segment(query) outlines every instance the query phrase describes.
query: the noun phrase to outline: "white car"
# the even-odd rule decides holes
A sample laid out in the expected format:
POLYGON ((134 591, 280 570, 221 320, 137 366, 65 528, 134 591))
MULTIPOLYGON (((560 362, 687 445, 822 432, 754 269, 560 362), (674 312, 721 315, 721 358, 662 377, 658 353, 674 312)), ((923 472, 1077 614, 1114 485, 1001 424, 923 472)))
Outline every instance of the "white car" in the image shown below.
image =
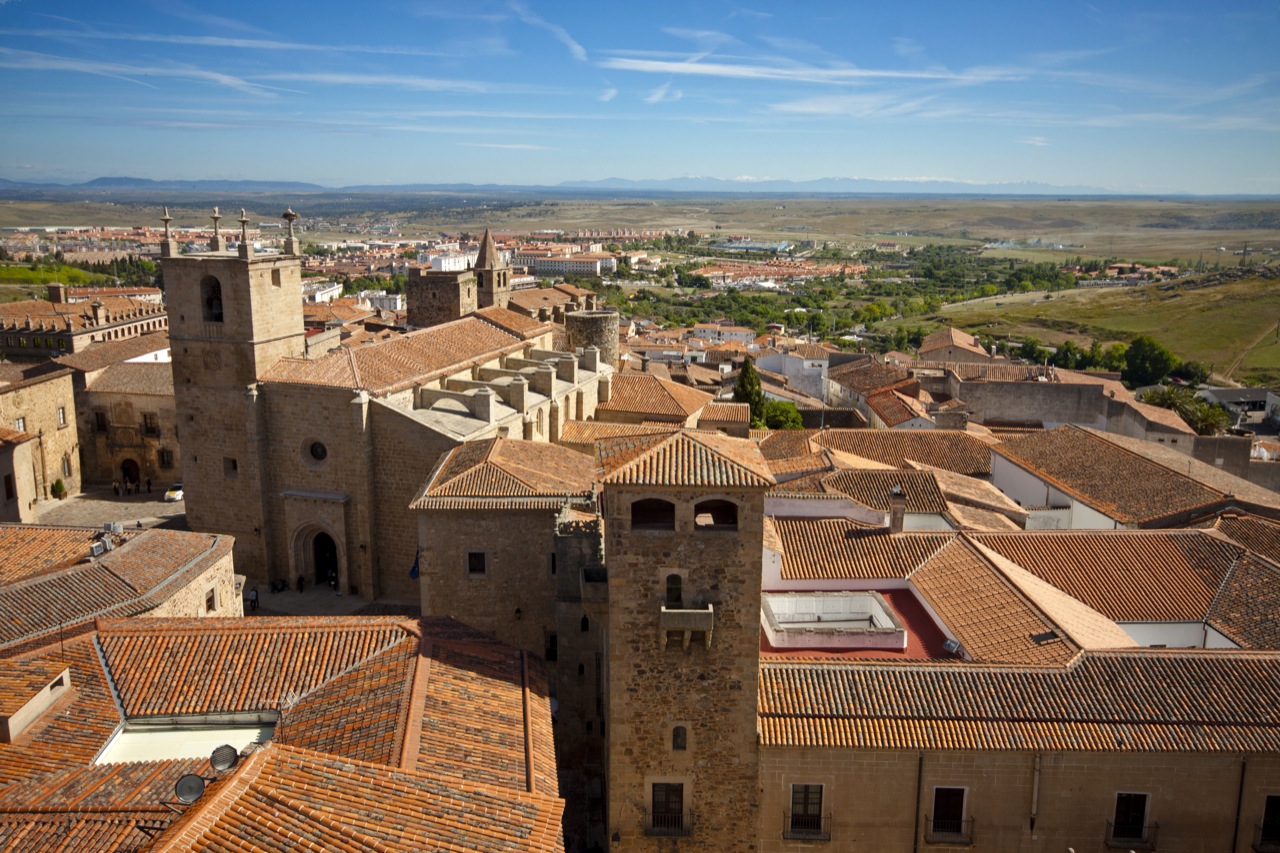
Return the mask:
POLYGON ((178 483, 171 486, 164 494, 164 500, 168 502, 173 502, 182 501, 184 498, 183 484, 178 483))

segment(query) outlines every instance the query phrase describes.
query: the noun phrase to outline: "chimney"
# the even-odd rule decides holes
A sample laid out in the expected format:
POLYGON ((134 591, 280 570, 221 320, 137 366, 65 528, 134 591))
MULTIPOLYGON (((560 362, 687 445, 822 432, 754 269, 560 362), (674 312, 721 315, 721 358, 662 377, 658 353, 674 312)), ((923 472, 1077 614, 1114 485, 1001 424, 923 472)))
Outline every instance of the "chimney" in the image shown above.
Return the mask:
POLYGON ((577 378, 578 363, 576 358, 572 356, 566 355, 559 359, 556 366, 557 377, 562 380, 567 382, 576 384, 577 378))
POLYGON ((553 365, 544 363, 535 369, 530 386, 532 390, 549 398, 555 395, 556 370, 553 365))
POLYGON ((48 298, 51 303, 56 304, 62 304, 67 302, 67 285, 55 282, 48 285, 48 298))
POLYGON ((471 411, 474 417, 491 424, 494 422, 494 411, 493 407, 495 395, 491 389, 485 387, 477 390, 472 398, 471 411))
POLYGON ((890 498, 889 533, 894 534, 902 533, 906 507, 906 495, 901 485, 892 487, 890 498))
POLYGON ((516 411, 523 414, 528 410, 528 383, 523 376, 516 376, 508 386, 508 404, 512 406, 516 411))

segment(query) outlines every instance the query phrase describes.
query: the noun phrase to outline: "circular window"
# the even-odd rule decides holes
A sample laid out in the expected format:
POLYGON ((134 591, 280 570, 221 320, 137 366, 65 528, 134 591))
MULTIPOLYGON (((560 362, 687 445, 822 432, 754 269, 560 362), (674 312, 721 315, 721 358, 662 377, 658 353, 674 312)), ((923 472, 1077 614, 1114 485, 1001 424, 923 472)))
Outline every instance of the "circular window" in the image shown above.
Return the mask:
POLYGON ((318 461, 324 460, 327 456, 327 447, 322 443, 317 441, 310 444, 309 451, 312 458, 318 461))

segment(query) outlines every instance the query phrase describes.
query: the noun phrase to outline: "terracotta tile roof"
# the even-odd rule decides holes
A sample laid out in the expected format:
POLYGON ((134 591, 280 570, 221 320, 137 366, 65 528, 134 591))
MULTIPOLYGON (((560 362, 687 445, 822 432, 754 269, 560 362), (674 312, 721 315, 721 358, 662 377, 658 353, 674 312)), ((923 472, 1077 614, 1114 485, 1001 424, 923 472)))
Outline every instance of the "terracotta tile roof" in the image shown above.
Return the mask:
POLYGON ((1025 525, 1028 512, 1002 493, 990 482, 950 471, 918 463, 911 463, 912 468, 930 473, 943 495, 953 510, 959 506, 1006 515, 1019 530, 1025 525))
POLYGON ((814 430, 778 430, 766 433, 765 437, 759 440, 758 446, 763 457, 769 461, 808 456, 821 449, 813 440, 818 432, 814 430))
POLYGON ((121 340, 94 343, 81 352, 65 355, 53 360, 59 365, 83 372, 90 372, 170 347, 168 332, 160 331, 121 340))
POLYGON ((127 716, 174 715, 276 710, 289 703, 289 697, 302 697, 340 673, 391 648, 405 636, 399 620, 394 617, 327 619, 261 617, 248 622, 242 619, 153 619, 103 623, 97 635, 104 659, 112 671, 122 707, 127 716), (188 678, 176 677, 177 672, 188 674, 188 678))
POLYGON ((508 302, 516 306, 532 317, 536 317, 540 308, 545 307, 553 309, 566 306, 573 301, 573 296, 556 288, 531 288, 511 292, 508 302))
POLYGON ((1120 622, 1203 621, 1216 594, 1241 550, 1200 531, 1030 531, 1019 534, 967 534, 973 539, 1114 620, 1120 622))
POLYGON ((1006 514, 986 509, 948 501, 947 515, 954 528, 961 530, 999 532, 1020 530, 1024 528, 1014 521, 1006 514))
POLYGON ((594 445, 597 440, 631 436, 656 435, 668 435, 677 428, 672 425, 653 425, 623 424, 595 421, 566 421, 560 432, 559 444, 595 455, 594 445))
POLYGON ((476 310, 472 315, 514 336, 527 340, 542 334, 552 331, 552 324, 540 321, 521 313, 513 311, 497 305, 476 310))
POLYGON ((1027 665, 1062 665, 1074 658, 1081 648, 1070 637, 1058 636, 1053 640, 1038 642, 1032 638, 1047 633, 1058 634, 1056 627, 1039 609, 1031 604, 1016 586, 970 543, 962 538, 956 538, 943 547, 910 576, 911 581, 933 610, 962 644, 965 651, 976 661, 1015 663, 1027 665))
MULTIPOLYGON (((152 529, 118 538, 121 542, 111 551, 89 560, 88 544, 97 534, 90 534, 78 542, 71 538, 66 541, 82 546, 77 554, 0 587, 0 611, 14 614, 12 618, 0 620, 0 649, 15 647, 55 631, 83 631, 94 618, 136 615, 152 610, 231 552, 231 538, 179 531, 152 529)), ((27 546, 48 539, 46 529, 27 530, 27 546)), ((78 530, 83 537, 88 531, 78 530)))
POLYGON ((712 433, 684 431, 667 436, 655 436, 603 441, 597 445, 605 484, 630 485, 767 488, 775 483, 768 466, 753 442, 712 433))
MULTIPOLYGON (((45 330, 63 332, 68 330, 79 332, 94 327, 91 302, 63 303, 53 303, 40 299, 0 303, 0 324, 9 328, 25 328, 26 320, 30 320, 33 332, 41 330, 42 324, 45 330)), ((162 317, 165 313, 163 307, 149 301, 120 296, 100 296, 93 302, 101 302, 109 317, 106 324, 113 324, 133 317, 150 316, 162 317)))
POLYGON ((1274 752, 1280 745, 1280 659, 1278 655, 1207 652, 1084 652, 1072 666, 1060 668, 916 664, 762 662, 760 678, 759 726, 764 747, 832 747, 872 749, 1007 750, 1178 752, 1185 751, 1274 752))
POLYGON ((888 388, 909 378, 907 371, 895 365, 888 365, 870 359, 862 361, 853 361, 828 369, 828 379, 859 394, 865 395, 880 389, 888 388))
POLYGON ((927 472, 908 470, 875 470, 849 469, 828 474, 823 480, 826 491, 845 495, 865 506, 886 513, 891 510, 891 491, 900 486, 906 495, 906 512, 940 514, 947 512, 947 503, 933 475, 927 472))
POLYGON ((918 417, 928 419, 928 416, 919 402, 892 389, 871 394, 866 398, 866 404, 889 429, 918 417))
POLYGON ((6 661, 0 672, 0 716, 7 717, 21 709, 30 699, 47 686, 67 667, 63 661, 39 660, 41 661, 6 661))
MULTIPOLYGON (((775 491, 792 481, 816 474, 828 474, 835 470, 827 451, 821 451, 802 456, 768 460, 768 466, 778 484, 775 491)), ((818 490, 822 491, 822 479, 816 481, 818 490)))
POLYGON ((964 432, 951 430, 919 430, 829 429, 815 434, 815 440, 825 447, 903 469, 912 461, 970 476, 989 477, 991 470, 991 452, 987 445, 964 432))
POLYGON ((1000 572, 1062 633, 1082 649, 1113 649, 1134 647, 1138 644, 1119 626, 1105 616, 969 537, 964 537, 965 542, 1000 572))
POLYGON ((710 402, 701 412, 699 422, 729 423, 746 425, 750 422, 750 406, 746 403, 720 402, 710 402))
POLYGON ((545 794, 514 791, 407 770, 388 771, 386 766, 274 744, 254 753, 212 787, 147 848, 152 852, 254 850, 287 853, 301 849, 356 851, 472 850, 487 853, 518 850, 545 853, 563 849, 560 827, 563 801, 545 794))
POLYGON ((466 366, 487 361, 523 348, 523 340, 475 317, 467 317, 393 338, 349 349, 343 349, 318 359, 283 358, 263 374, 262 381, 362 389, 379 394, 393 392, 448 373, 456 372, 466 366))
POLYGON ((1280 563, 1280 522, 1250 514, 1226 513, 1214 520, 1213 528, 1240 545, 1274 562, 1280 563))
POLYGON ((949 533, 907 533, 891 535, 880 529, 870 529, 849 519, 831 518, 774 518, 774 526, 783 546, 782 579, 787 580, 905 578, 956 536, 949 533))
POLYGON ((918 350, 922 356, 929 352, 950 347, 958 348, 990 358, 992 357, 973 336, 954 328, 949 327, 929 334, 924 338, 918 350))
POLYGON ((1280 566, 1270 560, 1246 552, 1233 567, 1208 611, 1207 620, 1210 625, 1243 647, 1262 649, 1280 649, 1280 619, 1276 618, 1280 610, 1280 566))
POLYGON ((436 499, 474 498, 478 507, 488 498, 537 497, 558 497, 562 499, 570 495, 589 495, 597 467, 593 458, 572 449, 540 442, 494 438, 464 444, 450 450, 440 461, 425 485, 409 506, 416 509, 438 508, 436 499))
POLYGON ((1047 432, 1025 435, 994 446, 992 450, 1077 500, 1123 524, 1138 525, 1215 505, 1224 497, 1223 493, 1124 448, 1090 431, 1068 425, 1047 432))
POLYGON ((172 364, 161 362, 127 362, 110 365, 88 385, 88 390, 97 393, 111 393, 165 397, 174 397, 172 364))
POLYGON ((375 316, 376 312, 372 308, 362 307, 354 297, 348 297, 327 302, 313 303, 305 303, 303 307, 304 323, 312 325, 343 325, 360 321, 375 316))
MULTIPOLYGON (((90 543, 98 537, 100 531, 83 528, 42 527, 34 525, 0 524, 0 584, 11 584, 37 573, 68 565, 88 556, 90 543)), ((123 535, 127 538, 137 534, 130 532, 123 535)))
POLYGON ((713 401, 713 396, 675 382, 641 374, 626 373, 613 376, 611 400, 597 405, 597 411, 601 410, 643 414, 649 416, 662 416, 686 419, 701 410, 713 401))
POLYGON ((832 353, 841 351, 824 345, 812 343, 801 343, 788 350, 788 354, 794 355, 809 360, 820 360, 827 361, 832 353))
POLYGON ((1236 504, 1246 507, 1250 504, 1271 508, 1280 507, 1280 496, 1274 491, 1240 478, 1212 465, 1193 458, 1170 445, 1089 429, 1083 431, 1111 444, 1124 449, 1164 467, 1187 476, 1208 488, 1231 496, 1236 504))

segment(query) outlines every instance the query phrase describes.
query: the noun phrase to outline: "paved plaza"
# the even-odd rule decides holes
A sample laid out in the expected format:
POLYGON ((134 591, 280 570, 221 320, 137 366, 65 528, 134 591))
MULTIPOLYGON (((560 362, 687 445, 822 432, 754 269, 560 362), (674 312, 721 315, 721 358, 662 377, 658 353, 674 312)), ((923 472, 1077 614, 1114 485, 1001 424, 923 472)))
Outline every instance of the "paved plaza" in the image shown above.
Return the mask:
MULTIPOLYGON (((167 484, 154 484, 152 493, 116 496, 111 486, 87 486, 82 493, 65 499, 39 502, 36 508, 38 524, 102 528, 105 523, 118 522, 127 529, 159 527, 169 529, 188 530, 184 501, 164 502, 163 497, 167 484)), ((301 594, 294 587, 275 593, 260 584, 258 610, 252 611, 245 600, 245 615, 392 615, 419 616, 420 607, 404 602, 368 602, 361 598, 335 594, 330 588, 308 585, 301 594)), ((236 567, 242 575, 243 567, 236 567)))

